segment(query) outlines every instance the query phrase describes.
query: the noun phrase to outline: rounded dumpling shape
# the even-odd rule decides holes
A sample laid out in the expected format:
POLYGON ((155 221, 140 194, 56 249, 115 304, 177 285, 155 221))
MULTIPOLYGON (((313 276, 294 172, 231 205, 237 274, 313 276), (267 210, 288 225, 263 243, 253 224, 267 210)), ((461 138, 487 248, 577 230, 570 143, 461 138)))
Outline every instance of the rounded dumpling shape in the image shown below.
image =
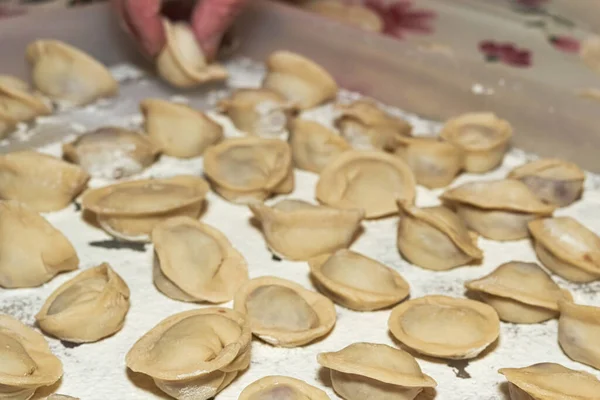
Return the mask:
POLYGON ((234 203, 245 204, 264 200, 272 195, 290 193, 294 186, 294 179, 290 147, 287 143, 277 139, 267 139, 256 137, 245 137, 229 139, 209 148, 204 155, 204 170, 211 183, 214 190, 225 199, 234 203))
POLYGON ((442 194, 441 199, 455 208, 457 213, 469 228, 487 238, 502 241, 518 240, 530 237, 527 225, 530 221, 551 215, 556 207, 541 202, 529 188, 522 182, 510 179, 502 180, 480 181, 470 182, 448 190, 442 194))
POLYGON ((339 209, 364 209, 366 219, 388 216, 397 213, 396 201, 399 199, 406 202, 412 203, 415 196, 415 182, 413 173, 403 161, 391 155, 380 152, 358 151, 343 152, 322 170, 316 189, 316 197, 322 203, 339 209))
POLYGON ((422 354, 445 359, 471 359, 477 356, 499 337, 500 322, 497 314, 493 308, 485 304, 473 300, 454 298, 446 296, 430 295, 405 302, 394 308, 388 321, 388 326, 393 336, 405 345, 422 354))
POLYGON ((162 321, 143 336, 135 343, 126 356, 127 367, 133 371, 150 376, 161 390, 178 400, 209 400, 230 384, 240 372, 248 367, 250 362, 251 332, 246 317, 230 309, 215 307, 193 310, 176 314, 162 321))
POLYGON ((15 200, 26 205, 39 212, 48 212, 55 211, 65 208, 84 188, 90 176, 79 166, 71 164, 52 156, 28 150, 0 155, 0 199, 7 200, 15 200))
POLYGON ((82 207, 94 214, 99 225, 110 234, 120 239, 136 241, 148 241, 150 233, 156 224, 175 216, 186 216, 197 218, 201 211, 206 194, 209 189, 208 184, 202 178, 185 175, 174 176, 176 177, 139 180, 115 184, 87 191, 82 198, 82 207))
POLYGON ((360 100, 353 103, 339 106, 338 107, 342 114, 334 121, 335 125, 339 130, 342 136, 353 148, 361 150, 375 150, 394 151, 399 144, 400 138, 410 135, 412 128, 410 124, 401 118, 390 115, 380 108, 374 101, 368 100, 360 100))
POLYGON ((29 121, 40 115, 47 115, 51 113, 51 109, 38 94, 31 92, 29 85, 25 82, 15 77, 4 75, 0 75, 0 138, 4 138, 17 123, 29 121))
POLYGON ((160 76, 172 85, 179 88, 191 88, 212 81, 217 81, 224 80, 228 77, 228 73, 226 69, 220 65, 216 64, 209 64, 188 23, 180 22, 173 23, 163 18, 163 27, 166 37, 166 44, 158 56, 156 60, 157 69, 160 76))
POLYGON ((158 149, 144 136, 137 132, 117 127, 108 126, 92 131, 80 136, 73 141, 63 145, 63 158, 81 166, 87 173, 96 178, 117 179, 130 176, 139 173, 154 162, 158 154, 158 149))
POLYGON ((53 355, 44 337, 36 331, 10 316, 6 315, 0 315, 0 366, 0 398, 11 400, 29 400, 38 388, 52 385, 62 377, 63 373, 62 363, 57 357, 53 355))
POLYGON ((556 274, 570 281, 582 283, 589 282, 600 279, 600 237, 573 218, 569 217, 556 217, 532 221, 527 225, 534 240, 534 246, 537 256, 544 266, 556 274))
POLYGON ((317 358, 320 365, 329 368, 333 387, 337 394, 346 400, 360 400, 364 399, 381 400, 393 399, 400 400, 413 400, 425 388, 431 388, 437 385, 434 379, 423 373, 415 358, 405 351, 381 344, 363 343, 354 343, 337 352, 320 353, 317 358))
POLYGON ((43 217, 23 204, 11 201, 0 201, 0 265, 0 286, 6 288, 37 287, 50 280, 57 274, 64 271, 71 271, 78 268, 79 259, 73 246, 66 237, 43 217))
POLYGON ((334 326, 336 319, 336 313, 333 303, 328 299, 320 294, 308 290, 293 282, 273 277, 259 277, 251 280, 239 289, 234 298, 234 309, 247 316, 249 320, 253 334, 266 342, 275 346, 286 347, 295 347, 304 345, 326 335, 334 326))
POLYGON ((560 316, 558 330, 558 341, 565 354, 570 358, 576 361, 593 367, 600 370, 600 307, 580 305, 564 300, 559 302, 560 316))
POLYGON ((573 299, 568 291, 560 288, 542 268, 534 263, 512 261, 501 265, 490 274, 479 279, 466 282, 465 287, 469 290, 475 292, 485 302, 491 305, 497 312, 501 320, 509 322, 526 324, 543 322, 559 315, 558 301, 573 299))
POLYGON ((43 331, 63 340, 75 343, 84 343, 98 341, 117 332, 121 329, 130 306, 130 292, 126 283, 106 262, 96 267, 84 271, 55 290, 46 301, 36 316, 36 320, 43 331))
POLYGON ((256 218, 260 221, 265 238, 270 249, 276 254, 292 260, 306 260, 313 257, 347 247, 351 244, 364 216, 363 210, 341 210, 333 208, 315 205, 304 201, 285 199, 270 207, 263 204, 251 204, 250 208, 256 218))
POLYGON ((90 103, 100 98, 115 96, 118 92, 118 84, 104 65, 82 51, 65 43, 55 40, 37 40, 27 46, 26 53, 27 59, 32 66, 32 78, 36 88, 53 100, 64 102, 78 106, 90 103))
POLYGON ((364 311, 369 311, 388 307, 401 301, 409 295, 409 285, 396 271, 376 261, 361 254, 348 250, 343 249, 331 254, 320 256, 309 260, 311 274, 315 281, 317 288, 335 302, 353 310, 364 311))
POLYGON ((467 228, 460 218, 448 208, 442 206, 419 208, 404 202, 399 202, 401 213, 401 218, 398 228, 397 244, 400 251, 405 258, 412 263, 423 268, 439 271, 447 270, 483 259, 483 253, 477 246, 477 238, 467 228))
POLYGON ((489 171, 500 165, 507 150, 513 133, 512 125, 492 113, 481 112, 483 113, 468 113, 449 120, 444 125, 440 134, 441 138, 455 145, 465 152, 464 167, 467 172, 480 173, 489 171))
POLYGON ((213 303, 221 303, 231 300, 237 290, 248 278, 247 263, 241 253, 237 251, 223 234, 214 228, 189 217, 176 217, 167 220, 155 226, 152 232, 152 239, 155 253, 153 273, 154 283, 161 292, 174 299, 185 301, 205 301, 213 303))
POLYGON ((522 368, 503 368, 498 371, 505 376, 509 383, 510 400, 535 400, 539 399, 550 400, 573 399, 594 399, 600 391, 600 381, 594 376, 586 372, 569 369, 559 364, 551 363, 541 363, 522 368))
POLYGON ((342 137, 337 135, 337 133, 317 122, 297 118, 291 123, 290 132, 290 142, 294 164, 298 168, 312 172, 319 173, 335 158, 340 154, 352 148, 342 137))
POLYGON ((584 171, 575 164, 558 159, 539 159, 516 168, 509 173, 508 178, 520 180, 528 186, 536 196, 546 203, 564 207, 576 201, 582 195, 585 176, 584 171))
POLYGON ((239 395, 238 400, 329 400, 329 397, 323 391, 300 380, 294 378, 282 376, 267 376, 256 381, 246 387, 239 395))
POLYGON ((368 31, 377 32, 381 32, 384 27, 384 23, 377 13, 362 5, 356 4, 349 4, 339 0, 312 0, 301 4, 301 7, 307 10, 360 28, 368 31))
POLYGON ((223 136, 223 130, 221 126, 202 112, 183 104, 179 104, 159 99, 145 99, 140 104, 140 108, 144 117, 144 127, 150 141, 166 155, 182 158, 188 158, 202 155, 206 149, 222 140, 223 136))
POLYGON ((324 68, 305 57, 301 55, 287 51, 276 51, 269 56, 267 60, 267 73, 262 85, 263 87, 274 91, 283 96, 295 106, 301 109, 306 109, 314 107, 334 98, 336 96, 338 88, 337 84, 333 78, 324 68))

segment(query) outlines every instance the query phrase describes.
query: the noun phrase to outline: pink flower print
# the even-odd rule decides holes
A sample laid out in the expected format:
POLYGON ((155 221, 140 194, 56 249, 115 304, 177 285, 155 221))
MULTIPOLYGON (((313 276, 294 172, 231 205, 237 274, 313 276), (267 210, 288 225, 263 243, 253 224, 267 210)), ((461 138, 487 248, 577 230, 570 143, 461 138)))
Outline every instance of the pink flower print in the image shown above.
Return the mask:
POLYGON ((384 24, 383 32, 400 39, 404 38, 406 33, 429 34, 433 32, 432 22, 438 16, 434 11, 423 9, 414 9, 412 0, 399 0, 392 3, 388 3, 384 0, 365 0, 364 5, 379 15, 384 24))
POLYGON ((563 35, 550 35, 548 38, 549 42, 557 49, 565 52, 572 53, 579 53, 580 49, 580 42, 576 39, 572 37, 563 35))
POLYGON ((492 62, 501 62, 504 64, 516 67, 528 67, 532 65, 531 54, 529 50, 517 48, 513 43, 499 43, 488 40, 486 41, 480 42, 479 47, 480 51, 485 55, 487 61, 492 62))

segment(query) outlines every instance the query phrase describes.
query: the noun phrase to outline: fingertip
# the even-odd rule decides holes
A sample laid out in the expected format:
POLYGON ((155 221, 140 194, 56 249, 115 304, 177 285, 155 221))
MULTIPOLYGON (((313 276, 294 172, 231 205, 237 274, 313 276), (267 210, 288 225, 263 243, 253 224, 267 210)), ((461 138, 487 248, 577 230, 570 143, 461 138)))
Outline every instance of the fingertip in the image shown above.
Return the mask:
POLYGON ((191 18, 191 25, 196 37, 205 53, 208 59, 214 58, 217 52, 225 31, 226 32, 247 2, 246 0, 203 0, 198 3, 193 12, 191 18))
POLYGON ((124 11, 124 19, 134 37, 142 48, 145 53, 151 57, 156 57, 162 49, 166 41, 164 29, 160 14, 161 0, 119 0, 123 3, 121 7, 124 11))

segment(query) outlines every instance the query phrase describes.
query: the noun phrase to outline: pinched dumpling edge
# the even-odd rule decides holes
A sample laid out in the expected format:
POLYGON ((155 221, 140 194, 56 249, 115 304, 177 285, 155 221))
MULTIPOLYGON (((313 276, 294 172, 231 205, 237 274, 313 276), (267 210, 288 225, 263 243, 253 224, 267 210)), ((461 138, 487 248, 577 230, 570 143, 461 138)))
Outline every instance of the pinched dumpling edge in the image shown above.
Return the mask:
POLYGON ((244 388, 240 394, 237 400, 249 400, 254 399, 254 396, 272 387, 282 386, 284 385, 289 386, 301 392, 306 398, 305 400, 328 400, 330 399, 325 392, 301 380, 285 376, 272 375, 260 378, 244 388))
MULTIPOLYGON (((174 217, 160 223, 155 226, 151 234, 151 238, 154 245, 154 252, 158 260, 153 267, 159 270, 154 272, 154 281, 156 286, 157 273, 163 279, 167 281, 184 294, 190 298, 190 301, 204 301, 212 303, 222 303, 233 299, 235 293, 240 286, 248 280, 248 270, 246 261, 243 255, 235 248, 224 234, 215 228, 190 217, 174 217), (179 268, 168 263, 164 262, 169 258, 162 245, 161 240, 161 235, 165 234, 168 229, 180 225, 184 225, 198 230, 215 240, 218 244, 223 256, 218 272, 213 277, 214 280, 226 268, 230 275, 220 278, 228 282, 229 290, 223 292, 219 291, 213 291, 210 283, 207 283, 206 287, 202 293, 191 293, 180 286, 182 282, 175 282, 170 275, 169 270, 179 268)), ((159 288, 165 295, 170 296, 159 288)), ((202 266, 195 266, 201 269, 202 266)))
POLYGON ((315 279, 318 289, 324 289, 324 295, 333 294, 335 302, 348 308, 359 311, 369 311, 384 308, 398 303, 407 298, 410 293, 410 287, 408 282, 395 270, 373 259, 363 255, 346 249, 342 249, 333 253, 321 255, 308 260, 311 275, 315 279), (331 257, 335 257, 338 253, 352 253, 363 257, 389 271, 396 287, 397 287, 397 292, 393 294, 379 293, 349 286, 345 284, 337 282, 326 275, 322 272, 322 268, 331 257))
POLYGON ((405 345, 419 353, 439 358, 454 359, 469 359, 474 358, 482 352, 489 346, 498 339, 500 332, 500 322, 499 317, 494 308, 488 305, 474 300, 438 295, 428 295, 423 297, 418 298, 404 302, 394 308, 388 320, 388 327, 393 336, 405 345), (401 326, 400 319, 404 313, 412 307, 421 304, 429 304, 440 305, 444 307, 465 307, 473 310, 484 317, 489 322, 485 325, 488 329, 484 332, 483 337, 480 341, 468 345, 460 346, 455 346, 448 344, 441 344, 426 342, 418 338, 408 335, 401 326))
POLYGON ((500 118, 493 113, 489 112, 478 112, 474 113, 466 113, 458 116, 446 121, 440 133, 441 138, 455 144, 454 137, 460 133, 460 128, 466 124, 478 124, 486 126, 494 126, 495 130, 498 134, 496 140, 484 148, 473 148, 456 143, 456 145, 462 148, 467 152, 486 152, 497 148, 506 144, 511 138, 513 134, 512 126, 507 121, 500 118))
MULTIPOLYGON (((249 281, 238 290, 234 298, 233 309, 244 315, 248 315, 246 304, 247 298, 257 289, 264 286, 280 286, 292 290, 305 301, 313 309, 319 320, 319 325, 314 328, 303 331, 294 332, 276 329, 265 329, 260 326, 251 326, 252 333, 264 341, 275 346, 284 347, 295 347, 304 345, 314 341, 328 334, 333 328, 336 322, 337 316, 333 302, 323 295, 305 288, 301 285, 288 280, 271 276, 263 276, 249 281)), ((252 320, 248 322, 252 325, 252 320)))

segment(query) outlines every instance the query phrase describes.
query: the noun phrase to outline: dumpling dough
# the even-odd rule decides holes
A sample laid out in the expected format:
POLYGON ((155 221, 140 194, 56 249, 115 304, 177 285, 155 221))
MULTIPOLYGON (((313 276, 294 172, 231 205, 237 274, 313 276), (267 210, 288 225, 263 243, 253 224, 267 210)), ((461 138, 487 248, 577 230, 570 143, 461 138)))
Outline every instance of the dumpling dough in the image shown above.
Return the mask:
POLYGON ((333 303, 323 295, 308 290, 296 283, 278 278, 269 276, 252 279, 240 288, 235 296, 233 309, 248 316, 253 334, 266 342, 275 346, 286 347, 295 347, 304 345, 324 336, 330 332, 336 322, 336 313, 333 303))
POLYGON ((133 371, 150 376, 162 391, 178 400, 207 400, 212 398, 232 382, 240 372, 248 368, 250 361, 251 340, 252 336, 249 324, 244 316, 228 308, 210 307, 175 314, 162 321, 143 336, 135 343, 126 356, 126 366, 133 371))
POLYGON ((511 400, 564 400, 570 399, 593 400, 597 398, 600 391, 600 381, 594 376, 586 372, 569 369, 559 364, 551 363, 541 363, 522 368, 503 368, 498 371, 505 376, 509 382, 509 391, 511 400))
POLYGON ((282 376, 267 376, 256 381, 246 387, 239 395, 238 400, 329 400, 330 398, 323 391, 300 380, 294 378, 282 376))
POLYGON ((63 373, 62 363, 57 357, 53 355, 44 337, 36 331, 10 316, 6 315, 0 315, 0 363, 0 398, 8 400, 29 400, 38 388, 52 385, 62 377, 63 373))
POLYGON ((509 173, 508 178, 520 180, 528 186, 535 194, 539 198, 544 202, 562 207, 569 205, 578 199, 582 195, 585 176, 584 171, 575 164, 557 159, 540 159, 516 168, 509 173))
POLYGON ((130 176, 139 173, 154 162, 158 154, 158 149, 144 136, 137 132, 117 127, 103 127, 78 137, 73 141, 63 145, 63 156, 66 160, 79 165, 90 175, 97 178, 112 179, 117 179, 130 176))
POLYGON ((405 351, 381 344, 363 343, 354 343, 337 352, 320 353, 317 357, 319 364, 329 369, 333 387, 336 393, 345 400, 412 400, 426 388, 433 388, 438 384, 430 377, 422 372, 415 358, 405 351))
POLYGON ((38 116, 51 114, 52 110, 38 94, 31 92, 29 85, 25 82, 15 77, 4 75, 0 75, 0 139, 5 137, 15 126, 18 122, 26 122, 31 120, 38 116))
POLYGON ((600 307, 580 305, 578 305, 570 301, 559 301, 560 313, 558 331, 558 341, 562 349, 568 357, 576 361, 593 367, 600 370, 600 307))
POLYGON ((222 140, 223 136, 223 128, 205 114, 186 105, 174 103, 158 99, 145 99, 140 104, 140 108, 145 119, 144 124, 145 130, 151 142, 165 154, 173 157, 186 158, 196 157, 202 155, 206 149, 222 140))
POLYGON ((118 83, 101 63, 82 51, 65 43, 55 40, 37 40, 27 46, 26 53, 27 59, 32 66, 32 78, 36 88, 53 100, 67 103, 72 105, 79 106, 91 103, 100 98, 113 96, 118 93, 118 83))
POLYGON ((542 268, 534 263, 512 261, 501 265, 489 275, 476 280, 469 281, 465 283, 466 288, 476 293, 485 302, 491 305, 497 312, 501 320, 508 322, 525 324, 538 323, 558 316, 559 312, 558 301, 563 300, 572 300, 570 293, 566 290, 560 288, 542 268))
POLYGON ((57 274, 64 271, 71 271, 78 268, 79 260, 74 248, 66 237, 58 230, 53 227, 46 219, 24 205, 16 202, 8 201, 0 201, 0 286, 7 288, 37 287, 50 280, 57 274))
POLYGON ((218 145, 209 148, 204 155, 204 172, 212 184, 213 189, 226 200, 240 204, 246 204, 258 201, 262 201, 275 194, 288 194, 294 189, 294 178, 292 166, 291 150, 287 143, 277 139, 266 139, 257 137, 229 138, 218 145))
POLYGON ((155 226, 152 232, 152 241, 154 245, 154 260, 153 275, 154 283, 161 292, 174 299, 185 301, 205 301, 213 303, 220 303, 232 300, 235 293, 241 285, 248 280, 247 264, 242 254, 234 248, 225 235, 216 229, 189 217, 175 217, 167 220, 155 226))
POLYGON ((322 206, 315 205, 299 200, 284 199, 271 207, 261 204, 251 204, 250 208, 254 215, 261 223, 264 236, 271 251, 285 258, 293 260, 307 260, 312 257, 331 252, 342 248, 346 248, 351 244, 363 218, 364 214, 362 210, 343 210, 322 206))
POLYGON ((219 64, 209 64, 188 23, 180 22, 171 23, 165 18, 163 24, 166 37, 166 44, 156 60, 158 72, 161 77, 174 86, 180 88, 191 88, 212 81, 216 81, 225 80, 228 76, 227 70, 219 64))
POLYGON ((476 357, 498 338, 500 329, 500 322, 496 311, 488 305, 472 300, 436 295, 430 295, 405 302, 394 308, 388 321, 388 327, 395 338, 410 348, 422 354, 445 359, 471 359, 476 357))
POLYGON ((397 213, 396 201, 400 200, 410 203, 414 201, 416 184, 412 171, 403 161, 394 156, 377 151, 350 151, 342 153, 322 170, 316 189, 316 197, 322 203, 339 209, 363 209, 367 219, 389 216, 397 213))
POLYGON ((38 212, 46 212, 57 211, 68 206, 71 202, 84 188, 90 176, 80 167, 51 156, 33 151, 26 150, 0 155, 0 199, 7 200, 15 200, 27 205, 38 212))
POLYGON ((337 94, 338 86, 334 79, 324 68, 305 57, 301 55, 287 51, 276 51, 269 56, 267 60, 267 74, 263 82, 263 87, 274 91, 283 96, 295 106, 301 109, 306 109, 314 107, 333 99, 337 94))
POLYGON ((311 0, 307 2, 301 3, 301 7, 309 11, 314 12, 329 18, 358 27, 365 30, 375 32, 380 32, 384 29, 384 24, 381 18, 372 10, 364 6, 356 4, 349 4, 343 1, 337 0, 311 0))
POLYGON ((309 260, 311 274, 318 289, 335 302, 348 308, 359 311, 369 311, 388 307, 397 303, 408 297, 410 289, 408 284, 399 273, 385 265, 363 255, 352 251, 343 249, 331 254, 320 256, 309 260))
POLYGON ((93 213, 99 225, 108 233, 119 239, 135 241, 148 241, 150 233, 156 224, 175 216, 185 216, 197 218, 201 212, 205 197, 209 189, 208 184, 201 178, 189 175, 181 175, 169 178, 164 178, 137 180, 115 184, 87 191, 82 198, 82 208, 93 213))
POLYGON ((457 214, 461 217, 468 227, 485 237, 493 240, 506 241, 523 239, 529 237, 527 222, 551 215, 556 207, 541 202, 529 188, 520 181, 508 179, 500 180, 470 182, 448 190, 442 194, 441 199, 456 208, 457 214))
POLYGON ((500 165, 507 150, 513 133, 512 125, 492 113, 468 113, 449 120, 444 125, 440 134, 441 138, 455 145, 464 151, 464 167, 467 172, 480 173, 489 171, 500 165))
POLYGON ((438 271, 447 270, 481 260, 484 253, 477 247, 477 236, 468 231, 462 220, 448 208, 442 206, 419 208, 403 202, 399 202, 401 217, 398 227, 397 245, 402 255, 410 262, 423 268, 438 271))
POLYGON ((130 292, 126 283, 106 262, 96 267, 84 271, 55 290, 46 301, 36 316, 36 320, 43 331, 62 340, 77 343, 95 342, 116 333, 121 329, 130 306, 130 292))

